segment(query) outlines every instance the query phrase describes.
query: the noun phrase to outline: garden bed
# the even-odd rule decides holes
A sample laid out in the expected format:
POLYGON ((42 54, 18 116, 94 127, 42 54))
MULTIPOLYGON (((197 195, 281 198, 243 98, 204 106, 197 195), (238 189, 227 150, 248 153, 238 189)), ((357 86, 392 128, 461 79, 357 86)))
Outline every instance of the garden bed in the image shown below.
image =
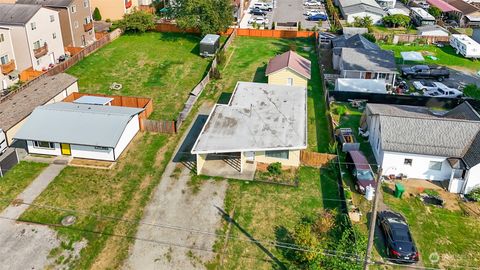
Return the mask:
POLYGON ((258 163, 257 166, 257 171, 256 169, 254 180, 259 182, 263 182, 277 184, 296 186, 298 185, 298 168, 290 167, 283 167, 275 171, 275 164, 273 167, 263 163, 258 163))

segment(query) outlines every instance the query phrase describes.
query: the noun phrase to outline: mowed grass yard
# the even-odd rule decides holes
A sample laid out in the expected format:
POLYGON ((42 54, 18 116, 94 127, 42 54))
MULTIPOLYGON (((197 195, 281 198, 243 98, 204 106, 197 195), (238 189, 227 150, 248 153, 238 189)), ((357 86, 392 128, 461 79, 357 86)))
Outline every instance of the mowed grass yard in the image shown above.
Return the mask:
POLYGON ((122 155, 114 168, 110 170, 70 167, 64 169, 35 201, 35 205, 46 205, 54 208, 30 207, 20 218, 21 220, 48 224, 59 225, 64 216, 73 215, 78 219, 71 227, 51 227, 58 231, 62 245, 51 252, 50 256, 54 258, 57 265, 70 269, 118 269, 128 252, 128 247, 136 233, 136 221, 140 220, 143 214, 143 209, 147 202, 153 189, 157 184, 164 169, 172 154, 171 149, 166 152, 159 150, 167 144, 170 139, 166 135, 145 133, 139 133, 122 155), (81 252, 78 260, 71 257, 62 255, 63 250, 71 250, 74 243, 87 239, 87 245, 81 252), (131 220, 133 222, 123 222, 115 218, 131 220))
POLYGON ((154 111, 150 118, 154 119, 174 120, 182 109, 184 102, 188 99, 188 94, 200 81, 206 73, 210 60, 202 58, 198 54, 199 50, 198 45, 201 38, 199 36, 183 34, 150 32, 142 34, 134 35, 125 34, 103 48, 78 63, 66 72, 79 78, 80 92, 146 97, 154 98, 154 111), (122 84, 123 88, 118 91, 110 90, 110 85, 115 82, 122 84))
MULTIPOLYGON (((246 239, 250 237, 256 240, 287 241, 286 237, 292 232, 294 227, 305 217, 311 217, 319 211, 326 209, 339 209, 337 180, 319 169, 302 167, 299 170, 299 187, 290 187, 230 180, 225 202, 225 210, 229 213, 234 210, 234 218, 238 226, 232 225, 231 236, 246 239)), ((267 82, 265 75, 266 66, 271 58, 292 48, 312 61, 312 79, 308 86, 308 148, 312 151, 324 152, 328 150, 329 137, 319 71, 313 41, 308 39, 279 39, 244 37, 237 37, 233 44, 226 52, 226 61, 220 67, 222 78, 212 82, 204 93, 214 102, 227 102, 238 80, 239 81, 267 82)), ((258 269, 280 269, 293 267, 293 263, 288 260, 285 249, 280 248, 264 243, 257 245, 253 243, 236 239, 229 239, 225 250, 223 250, 224 239, 218 238, 215 247, 216 251, 225 253, 221 262, 219 257, 206 265, 208 269, 258 269)), ((226 233, 227 226, 225 221, 222 233, 226 233)))
POLYGON ((30 162, 23 161, 16 165, 1 178, 0 179, 0 212, 4 210, 9 205, 10 201, 14 200, 49 164, 30 162))
POLYGON ((480 61, 471 59, 465 58, 461 55, 457 55, 452 47, 448 45, 441 48, 433 45, 416 46, 396 45, 381 45, 382 48, 386 50, 391 50, 394 52, 396 60, 398 64, 402 64, 402 60, 400 52, 405 51, 417 51, 422 53, 425 59, 424 63, 432 65, 441 65, 450 67, 461 70, 467 70, 476 73, 480 70, 480 61), (424 56, 429 55, 435 56, 437 59, 436 61, 424 56))

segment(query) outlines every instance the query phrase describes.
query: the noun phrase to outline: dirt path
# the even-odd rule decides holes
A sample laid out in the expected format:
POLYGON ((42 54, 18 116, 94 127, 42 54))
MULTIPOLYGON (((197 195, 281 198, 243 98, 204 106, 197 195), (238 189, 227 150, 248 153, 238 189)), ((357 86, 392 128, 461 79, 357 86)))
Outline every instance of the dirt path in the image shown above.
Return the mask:
MULTIPOLYGON (((216 207, 223 208, 223 204, 227 187, 227 181, 204 181, 198 190, 188 186, 191 179, 190 169, 183 165, 174 157, 167 167, 150 203, 146 208, 145 215, 136 235, 137 239, 124 266, 124 269, 205 269, 204 263, 214 258, 214 253, 201 250, 211 250, 216 239, 214 234, 220 225, 221 217, 216 207), (198 233, 191 230, 208 232, 208 234, 198 233)), ((188 152, 196 136, 191 134, 199 131, 203 125, 196 120, 192 125, 193 132, 188 132, 184 141, 179 148, 181 152, 188 152)), ((186 160, 184 155, 182 161, 186 160)))

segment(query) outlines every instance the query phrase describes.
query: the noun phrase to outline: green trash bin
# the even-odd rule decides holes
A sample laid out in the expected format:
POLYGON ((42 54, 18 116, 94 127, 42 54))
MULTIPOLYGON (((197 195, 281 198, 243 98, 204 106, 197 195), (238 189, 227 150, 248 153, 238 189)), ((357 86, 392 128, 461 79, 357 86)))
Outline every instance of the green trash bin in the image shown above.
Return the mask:
POLYGON ((400 183, 396 183, 395 186, 395 197, 397 198, 401 198, 405 190, 405 187, 400 183))

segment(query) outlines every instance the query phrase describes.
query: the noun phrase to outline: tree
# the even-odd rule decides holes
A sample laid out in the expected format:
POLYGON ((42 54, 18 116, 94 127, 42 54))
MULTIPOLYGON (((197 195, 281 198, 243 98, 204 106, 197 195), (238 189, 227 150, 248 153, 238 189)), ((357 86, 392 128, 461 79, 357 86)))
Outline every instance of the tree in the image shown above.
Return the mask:
POLYGON ((354 21, 353 23, 354 27, 371 28, 372 24, 373 26, 373 21, 371 17, 370 16, 366 16, 364 17, 354 17, 354 21))
POLYGON ((438 7, 434 6, 430 6, 428 10, 428 14, 429 13, 434 17, 437 19, 440 19, 442 16, 442 12, 438 7))
POLYGON ((94 10, 93 14, 92 15, 94 21, 100 21, 102 20, 102 16, 101 16, 100 11, 97 6, 94 10))
POLYGON ((155 27, 154 18, 152 14, 141 11, 135 11, 129 14, 125 14, 123 19, 119 21, 118 26, 121 29, 125 32, 143 33, 154 28, 155 27))
POLYGON ((218 33, 225 32, 232 23, 233 21, 233 6, 231 0, 176 0, 174 5, 172 5, 172 14, 176 20, 179 27, 183 29, 198 29, 203 35, 211 33, 218 33))
POLYGON ((411 18, 405 15, 401 14, 396 14, 392 15, 386 16, 383 18, 383 22, 386 26, 395 27, 393 28, 400 27, 405 27, 409 25, 411 20, 411 18))

